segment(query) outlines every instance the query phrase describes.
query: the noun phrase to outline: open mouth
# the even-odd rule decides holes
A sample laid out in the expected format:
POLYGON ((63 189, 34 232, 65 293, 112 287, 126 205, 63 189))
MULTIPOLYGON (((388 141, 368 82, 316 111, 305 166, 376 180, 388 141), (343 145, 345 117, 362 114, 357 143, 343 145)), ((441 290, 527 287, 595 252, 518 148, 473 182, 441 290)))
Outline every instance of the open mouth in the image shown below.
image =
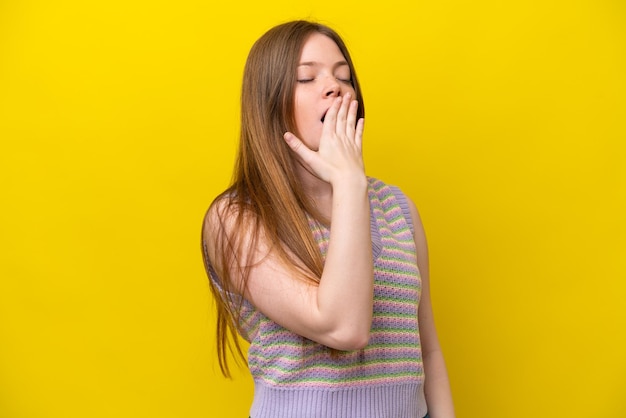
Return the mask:
POLYGON ((326 114, 328 110, 322 115, 322 116, 320 120, 321 120, 322 124, 324 122, 326 114))

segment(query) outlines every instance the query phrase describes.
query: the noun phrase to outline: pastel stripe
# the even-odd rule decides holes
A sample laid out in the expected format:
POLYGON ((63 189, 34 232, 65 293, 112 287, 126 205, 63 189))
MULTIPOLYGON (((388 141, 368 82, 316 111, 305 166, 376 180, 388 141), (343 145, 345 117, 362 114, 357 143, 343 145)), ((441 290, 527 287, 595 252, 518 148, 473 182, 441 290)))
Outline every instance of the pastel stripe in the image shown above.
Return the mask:
MULTIPOLYGON (((248 363, 256 384, 277 388, 298 390, 306 387, 331 390, 352 387, 375 387, 380 384, 422 387, 424 376, 417 318, 417 302, 420 296, 421 282, 417 264, 412 222, 408 203, 399 190, 374 179, 369 179, 369 186, 374 262, 374 311, 369 345, 362 350, 338 353, 334 355, 325 347, 291 332, 275 323, 258 311, 245 300, 242 307, 240 326, 242 333, 251 343, 248 353, 248 363)), ((309 225, 323 257, 328 249, 331 230, 310 218, 309 225)))

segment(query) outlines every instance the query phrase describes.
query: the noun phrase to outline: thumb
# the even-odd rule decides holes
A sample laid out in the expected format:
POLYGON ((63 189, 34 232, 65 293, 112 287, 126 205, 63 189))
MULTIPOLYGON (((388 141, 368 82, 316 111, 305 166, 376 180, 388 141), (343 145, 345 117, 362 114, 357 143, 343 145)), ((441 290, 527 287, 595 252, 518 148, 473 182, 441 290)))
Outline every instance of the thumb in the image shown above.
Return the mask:
POLYGON ((290 132, 286 132, 283 136, 286 142, 293 152, 297 154, 301 159, 301 160, 307 164, 311 163, 315 157, 315 152, 310 149, 298 138, 290 132))

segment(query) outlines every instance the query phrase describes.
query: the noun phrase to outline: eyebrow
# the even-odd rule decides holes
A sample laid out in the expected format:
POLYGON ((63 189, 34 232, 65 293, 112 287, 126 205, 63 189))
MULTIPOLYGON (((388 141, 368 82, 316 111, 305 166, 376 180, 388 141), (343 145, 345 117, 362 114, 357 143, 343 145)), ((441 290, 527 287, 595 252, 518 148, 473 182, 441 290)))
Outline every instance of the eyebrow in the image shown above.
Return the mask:
MULTIPOLYGON (((298 64, 298 67, 303 66, 319 66, 320 64, 319 62, 311 61, 306 61, 308 62, 303 62, 298 64)), ((342 66, 348 66, 348 65, 347 61, 343 60, 345 61, 339 61, 335 63, 331 68, 335 69, 342 66)))

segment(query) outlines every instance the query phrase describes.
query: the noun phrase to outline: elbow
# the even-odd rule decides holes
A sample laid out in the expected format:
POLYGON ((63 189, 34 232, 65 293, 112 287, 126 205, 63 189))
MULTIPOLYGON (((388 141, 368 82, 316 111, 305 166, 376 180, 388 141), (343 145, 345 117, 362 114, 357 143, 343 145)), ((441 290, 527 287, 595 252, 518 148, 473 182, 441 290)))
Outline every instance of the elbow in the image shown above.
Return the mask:
POLYGON ((349 342, 348 340, 349 346, 348 350, 359 350, 364 348, 369 344, 370 336, 369 329, 367 333, 362 333, 359 335, 355 335, 349 342))
POLYGON ((342 351, 350 351, 363 349, 369 344, 370 336, 370 328, 358 330, 354 328, 347 330, 343 330, 336 333, 335 336, 331 337, 331 341, 330 347, 342 351))
POLYGON ((318 330, 317 334, 319 338, 317 341, 330 348, 342 351, 352 351, 362 349, 369 345, 373 318, 373 308, 369 306, 368 310, 343 312, 334 312, 318 323, 322 326, 318 330))

